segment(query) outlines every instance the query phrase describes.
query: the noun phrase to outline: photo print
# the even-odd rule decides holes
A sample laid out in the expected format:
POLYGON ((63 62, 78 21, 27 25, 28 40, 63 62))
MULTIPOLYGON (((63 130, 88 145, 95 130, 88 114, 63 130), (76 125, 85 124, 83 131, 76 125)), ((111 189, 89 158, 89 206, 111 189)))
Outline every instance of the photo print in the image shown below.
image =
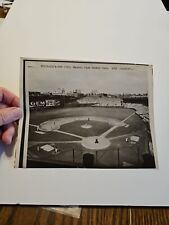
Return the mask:
POLYGON ((64 61, 29 59, 22 59, 21 88, 21 96, 24 115, 20 128, 21 138, 19 150, 17 153, 16 167, 31 168, 85 168, 108 169, 120 169, 153 168, 157 168, 155 146, 153 112, 153 69, 151 65, 115 63, 64 61))

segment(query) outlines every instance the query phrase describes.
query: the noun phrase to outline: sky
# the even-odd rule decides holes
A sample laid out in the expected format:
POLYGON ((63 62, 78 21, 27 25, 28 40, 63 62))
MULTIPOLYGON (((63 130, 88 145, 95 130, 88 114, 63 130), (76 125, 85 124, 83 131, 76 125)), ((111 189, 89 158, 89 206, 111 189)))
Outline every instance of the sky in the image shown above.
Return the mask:
MULTIPOLYGON (((148 92, 148 78, 147 67, 140 67, 136 68, 129 66, 124 69, 120 69, 112 70, 110 66, 111 65, 103 66, 109 68, 104 70, 102 66, 100 69, 84 69, 84 64, 82 68, 75 69, 73 68, 69 69, 69 68, 64 69, 56 68, 51 68, 41 67, 42 63, 28 62, 26 69, 26 78, 28 82, 29 87, 29 91, 33 91, 50 92, 55 91, 59 88, 64 88, 67 92, 72 91, 76 89, 80 89, 84 93, 88 93, 92 91, 92 90, 96 90, 100 93, 115 94, 127 93, 131 93, 140 94, 148 92)), ((48 63, 44 65, 53 65, 55 64, 48 63)))

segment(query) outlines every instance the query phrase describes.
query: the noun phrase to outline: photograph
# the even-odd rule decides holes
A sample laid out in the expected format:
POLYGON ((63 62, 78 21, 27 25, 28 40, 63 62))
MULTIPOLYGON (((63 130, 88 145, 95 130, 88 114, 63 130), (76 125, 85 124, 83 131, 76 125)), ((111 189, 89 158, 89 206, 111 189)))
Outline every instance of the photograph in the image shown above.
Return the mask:
POLYGON ((20 89, 23 112, 23 119, 20 125, 21 135, 21 141, 19 149, 17 152, 18 159, 15 166, 22 168, 71 168, 116 169, 126 169, 157 168, 153 114, 153 66, 144 64, 119 63, 101 62, 69 61, 63 61, 40 59, 27 59, 21 58, 21 85, 20 89))

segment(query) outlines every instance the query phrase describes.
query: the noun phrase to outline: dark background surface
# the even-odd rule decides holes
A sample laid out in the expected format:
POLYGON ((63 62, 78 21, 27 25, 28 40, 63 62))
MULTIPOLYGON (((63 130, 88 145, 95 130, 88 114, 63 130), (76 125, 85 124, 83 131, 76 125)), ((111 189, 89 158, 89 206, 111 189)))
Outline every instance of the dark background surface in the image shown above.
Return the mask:
POLYGON ((167 11, 169 11, 169 0, 162 0, 163 3, 167 11))
POLYGON ((0 225, 169 225, 169 208, 148 208, 112 207, 83 207, 81 214, 80 219, 70 217, 70 216, 63 215, 59 213, 51 212, 47 210, 40 207, 14 206, 0 206, 0 225))

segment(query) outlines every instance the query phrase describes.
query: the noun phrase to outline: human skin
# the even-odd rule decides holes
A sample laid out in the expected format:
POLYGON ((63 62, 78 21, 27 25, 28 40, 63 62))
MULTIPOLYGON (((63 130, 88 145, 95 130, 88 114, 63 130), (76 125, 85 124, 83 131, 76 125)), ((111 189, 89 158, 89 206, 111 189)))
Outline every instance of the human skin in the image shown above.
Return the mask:
POLYGON ((22 116, 22 112, 19 106, 19 98, 14 94, 6 89, 2 87, 0 87, 0 140, 1 140, 6 144, 11 144, 13 138, 15 134, 17 123, 17 122, 22 116))

